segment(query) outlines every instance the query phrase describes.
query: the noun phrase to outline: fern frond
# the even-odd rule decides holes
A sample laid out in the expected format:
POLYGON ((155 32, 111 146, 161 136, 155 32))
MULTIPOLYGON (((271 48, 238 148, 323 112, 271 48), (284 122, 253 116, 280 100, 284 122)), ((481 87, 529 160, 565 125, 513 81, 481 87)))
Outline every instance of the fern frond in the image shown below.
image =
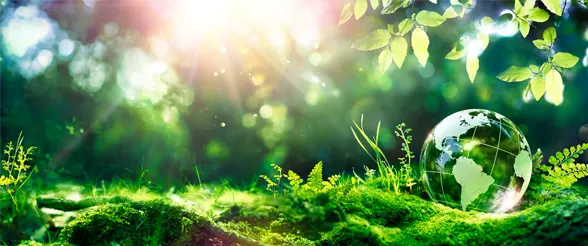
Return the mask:
POLYGON ((555 166, 559 166, 566 163, 574 163, 577 158, 587 150, 588 150, 588 143, 583 143, 585 144, 579 144, 576 146, 571 146, 570 148, 566 148, 561 152, 556 152, 555 156, 551 156, 548 160, 549 163, 555 166))
POLYGON ((305 185, 307 189, 312 189, 310 190, 318 191, 322 190, 323 184, 322 172, 323 170, 323 164, 321 160, 320 162, 316 164, 310 173, 308 177, 307 183, 305 185))
POLYGON ((296 192, 300 187, 303 181, 298 174, 297 174, 291 170, 289 170, 287 175, 283 175, 289 180, 290 185, 292 186, 292 190, 296 192))

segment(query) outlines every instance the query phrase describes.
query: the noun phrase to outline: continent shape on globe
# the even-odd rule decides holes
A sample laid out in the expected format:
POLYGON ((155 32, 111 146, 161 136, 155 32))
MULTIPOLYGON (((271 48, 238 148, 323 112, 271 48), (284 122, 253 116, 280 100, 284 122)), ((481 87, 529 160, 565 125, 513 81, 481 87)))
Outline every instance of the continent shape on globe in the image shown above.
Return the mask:
POLYGON ((424 144, 421 153, 421 171, 424 184, 427 191, 432 199, 440 203, 465 210, 471 209, 489 212, 505 211, 513 207, 522 197, 529 184, 532 172, 532 164, 530 148, 523 134, 513 122, 501 115, 491 111, 479 109, 470 109, 455 113, 445 118, 432 130, 424 144))
POLYGON ((472 160, 465 157, 459 157, 456 162, 456 165, 453 167, 452 172, 456 179, 458 183, 462 186, 461 199, 461 205, 463 210, 465 210, 467 206, 479 196, 487 191, 490 185, 494 183, 494 179, 490 176, 484 173, 481 166, 477 164, 472 160))

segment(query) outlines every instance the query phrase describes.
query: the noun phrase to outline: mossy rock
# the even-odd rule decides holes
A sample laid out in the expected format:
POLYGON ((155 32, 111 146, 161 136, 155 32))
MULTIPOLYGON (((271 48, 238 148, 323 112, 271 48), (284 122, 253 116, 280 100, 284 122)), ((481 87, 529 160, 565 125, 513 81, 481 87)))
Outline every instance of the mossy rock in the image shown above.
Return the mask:
POLYGON ((116 204, 108 204, 89 208, 64 228, 59 238, 59 242, 80 245, 110 245, 114 243, 125 245, 223 245, 246 244, 255 244, 255 242, 243 238, 231 231, 225 231, 221 228, 214 225, 208 220, 183 206, 175 205, 164 199, 153 200, 155 201, 116 204))
POLYGON ((318 243, 322 245, 356 245, 362 243, 372 245, 588 245, 588 200, 557 200, 519 212, 499 215, 471 212, 464 212, 446 207, 408 195, 396 195, 374 190, 353 191, 340 200, 342 205, 348 214, 346 221, 338 223, 333 230, 324 234, 322 238, 318 243))

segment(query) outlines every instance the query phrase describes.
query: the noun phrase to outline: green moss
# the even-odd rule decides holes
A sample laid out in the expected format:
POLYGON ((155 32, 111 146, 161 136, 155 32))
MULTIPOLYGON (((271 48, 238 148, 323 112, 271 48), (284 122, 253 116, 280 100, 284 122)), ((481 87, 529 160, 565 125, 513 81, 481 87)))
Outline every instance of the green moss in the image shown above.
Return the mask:
MULTIPOLYGON (((260 194, 251 196, 251 200, 218 204, 219 208, 227 208, 215 221, 199 215, 198 210, 184 203, 174 203, 164 198, 148 202, 104 199, 105 204, 87 208, 62 231, 58 243, 82 245, 107 245, 113 243, 124 245, 200 245, 204 244, 241 245, 366 245, 543 245, 558 244, 567 245, 588 244, 588 202, 579 195, 569 199, 558 198, 515 213, 498 215, 456 210, 412 195, 397 194, 368 186, 341 186, 312 197, 302 197, 292 194, 276 197, 260 194)), ((56 201, 58 205, 64 201, 56 201)))
POLYGON ((496 215, 473 212, 464 212, 444 207, 412 196, 402 195, 397 196, 386 193, 371 190, 357 193, 351 193, 341 201, 346 211, 350 214, 345 222, 338 223, 333 230, 323 235, 319 243, 323 245, 352 245, 362 241, 374 245, 522 245, 555 245, 584 244, 588 243, 588 200, 557 200, 520 212, 503 215, 496 215))
POLYGON ((384 192, 380 190, 366 187, 362 187, 357 189, 353 189, 349 191, 343 196, 337 199, 346 214, 353 214, 366 219, 370 221, 371 223, 388 227, 403 226, 418 221, 426 220, 439 213, 438 209, 434 206, 418 197, 410 195, 398 195, 388 192, 384 192))
POLYGON ((167 201, 161 199, 142 203, 108 204, 91 208, 79 216, 62 231, 59 241, 80 245, 105 245, 114 242, 124 245, 191 245, 210 241, 227 242, 233 240, 231 233, 226 233, 213 226, 207 219, 182 206, 174 205, 167 201))

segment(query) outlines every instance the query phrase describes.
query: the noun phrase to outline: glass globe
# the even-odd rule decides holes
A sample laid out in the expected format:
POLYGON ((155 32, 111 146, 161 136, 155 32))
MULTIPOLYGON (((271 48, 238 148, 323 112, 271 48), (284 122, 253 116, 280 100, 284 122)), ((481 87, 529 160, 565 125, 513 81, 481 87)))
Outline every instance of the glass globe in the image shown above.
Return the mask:
POLYGON ((420 158, 420 169, 424 186, 431 199, 439 203, 466 211, 474 210, 486 212, 503 212, 512 208, 522 197, 529 184, 532 172, 532 163, 530 147, 524 135, 511 120, 495 112, 479 109, 470 109, 457 112, 443 119, 430 133, 424 143, 420 158))

